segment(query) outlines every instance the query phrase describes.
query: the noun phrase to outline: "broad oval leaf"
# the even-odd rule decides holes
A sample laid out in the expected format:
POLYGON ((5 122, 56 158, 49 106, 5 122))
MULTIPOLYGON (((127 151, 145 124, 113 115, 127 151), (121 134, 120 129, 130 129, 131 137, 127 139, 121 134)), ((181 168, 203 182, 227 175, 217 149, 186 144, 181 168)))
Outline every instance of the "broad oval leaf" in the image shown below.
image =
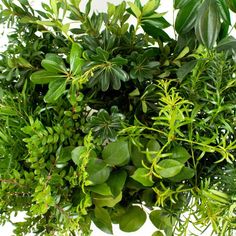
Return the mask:
POLYGON ((156 168, 157 173, 161 175, 164 178, 169 178, 177 175, 181 171, 184 166, 183 164, 175 160, 170 159, 166 159, 159 162, 158 165, 160 169, 158 169, 156 168))
POLYGON ((216 1, 214 0, 206 0, 202 5, 199 10, 199 12, 195 27, 195 29, 196 35, 200 43, 201 43, 208 48, 212 48, 214 45, 216 41, 219 34, 221 25, 219 12, 217 8, 216 1))
POLYGON ((95 193, 97 193, 101 195, 107 196, 111 196, 112 195, 110 187, 107 185, 109 184, 103 183, 102 184, 91 186, 87 188, 89 190, 95 193))
POLYGON ((184 34, 190 31, 194 26, 195 22, 197 18, 197 15, 200 4, 200 1, 197 1, 193 0, 195 1, 190 1, 180 9, 176 17, 175 24, 175 30, 180 34, 184 34))
POLYGON ((47 103, 52 103, 56 102, 57 99, 65 92, 66 88, 66 79, 62 78, 63 79, 58 79, 53 81, 49 83, 49 89, 47 93, 44 97, 44 101, 47 103))
POLYGON ((130 206, 126 211, 124 215, 122 215, 119 221, 119 226, 122 231, 127 232, 132 232, 136 231, 140 228, 142 227, 146 220, 146 213, 138 206, 130 206))
POLYGON ((41 70, 36 72, 35 72, 31 75, 30 79, 33 83, 38 84, 47 84, 55 80, 58 80, 60 78, 65 78, 65 75, 62 75, 56 74, 53 72, 49 72, 45 70, 41 70))
POLYGON ((120 140, 116 141, 107 145, 104 149, 102 153, 102 156, 105 162, 108 164, 112 166, 117 165, 121 165, 128 162, 130 158, 129 148, 128 146, 128 142, 124 141, 118 141, 120 140))
POLYGON ((105 196, 97 194, 94 194, 92 195, 93 201, 96 206, 103 207, 113 207, 122 200, 122 193, 121 191, 119 195, 115 197, 111 196, 105 196))
POLYGON ((41 63, 44 68, 45 69, 50 72, 59 73, 67 73, 67 69, 62 58, 55 54, 54 54, 48 53, 50 54, 47 54, 45 59, 43 59, 41 63))
POLYGON ((96 158, 91 158, 88 163, 86 167, 87 167, 87 172, 89 176, 88 178, 91 182, 92 185, 96 185, 101 184, 105 182, 106 182, 109 177, 111 170, 111 168, 107 166, 107 165, 103 160, 96 158))
POLYGON ((132 178, 143 185, 144 186, 150 187, 153 186, 154 182, 153 182, 149 172, 150 171, 144 168, 138 168, 131 177, 132 178))
POLYGON ((149 217, 151 221, 155 227, 161 230, 166 230, 166 229, 171 227, 172 229, 172 225, 171 222, 170 217, 167 216, 163 210, 156 210, 152 211, 149 215, 149 217))
POLYGON ((171 148, 172 155, 172 159, 173 159, 181 163, 183 163, 187 162, 190 157, 191 157, 187 150, 183 147, 179 145, 175 146, 172 150, 171 148))
POLYGON ((191 179, 195 174, 194 170, 192 168, 188 167, 186 167, 184 166, 182 170, 178 174, 171 178, 168 178, 173 182, 180 182, 184 180, 191 179))

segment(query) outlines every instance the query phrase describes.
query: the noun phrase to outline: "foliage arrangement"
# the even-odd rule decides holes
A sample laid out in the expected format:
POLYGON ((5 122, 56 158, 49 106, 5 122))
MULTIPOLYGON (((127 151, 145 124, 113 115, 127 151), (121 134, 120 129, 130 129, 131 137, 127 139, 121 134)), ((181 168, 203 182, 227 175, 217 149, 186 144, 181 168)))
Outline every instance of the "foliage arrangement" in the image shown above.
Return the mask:
POLYGON ((89 235, 91 222, 105 232, 112 234, 112 224, 119 224, 121 231, 130 232, 139 230, 148 216, 157 229, 152 235, 188 235, 189 225, 205 230, 210 226, 217 235, 232 235, 236 227, 236 161, 236 70, 235 61, 236 39, 229 35, 232 28, 230 14, 236 12, 236 0, 173 0, 174 7, 177 11, 174 24, 175 38, 170 37, 165 30, 172 25, 164 18, 164 13, 159 12, 160 0, 124 2, 116 6, 109 2, 107 12, 91 12, 92 0, 87 1, 86 9, 81 10, 81 0, 51 0, 42 4, 42 10, 33 9, 27 0, 1 0, 0 24, 11 29, 7 47, 0 55, 0 220, 1 224, 11 220, 11 215, 20 211, 26 212, 25 222, 15 222, 15 235, 25 235, 30 232, 40 235, 89 235), (136 26, 128 22, 130 18, 136 19, 136 26))

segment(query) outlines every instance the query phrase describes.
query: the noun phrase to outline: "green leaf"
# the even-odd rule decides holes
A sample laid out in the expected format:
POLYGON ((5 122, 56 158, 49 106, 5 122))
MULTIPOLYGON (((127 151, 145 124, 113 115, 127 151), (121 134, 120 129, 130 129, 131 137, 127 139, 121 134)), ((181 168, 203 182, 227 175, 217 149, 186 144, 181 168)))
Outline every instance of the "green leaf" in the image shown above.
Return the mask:
POLYGON ((220 18, 219 14, 215 0, 206 0, 202 5, 200 9, 199 10, 199 14, 196 22, 195 29, 196 35, 200 43, 201 43, 208 48, 212 48, 216 42, 218 36, 220 31, 221 24, 220 22, 220 18))
POLYGON ((109 234, 113 234, 112 225, 112 224, 109 212, 106 209, 96 206, 94 212, 94 214, 95 218, 93 220, 94 224, 100 229, 104 232, 109 234))
POLYGON ((129 79, 128 74, 123 70, 121 68, 117 66, 113 66, 111 70, 111 71, 114 75, 115 77, 124 82, 128 81, 129 79))
POLYGON ((235 52, 236 50, 236 39, 234 37, 230 36, 226 37, 228 38, 225 38, 218 43, 217 48, 216 48, 218 52, 223 51, 227 51, 227 52, 232 54, 234 50, 235 52))
POLYGON ((129 5, 132 11, 135 15, 138 19, 140 17, 142 13, 138 6, 135 4, 131 2, 128 2, 129 5))
POLYGON ((132 178, 143 185, 144 186, 150 187, 153 186, 154 182, 153 182, 149 172, 150 171, 145 168, 138 168, 131 177, 132 178))
POLYGON ((47 103, 53 103, 65 92, 66 88, 66 83, 67 83, 65 79, 63 77, 62 79, 58 79, 53 81, 49 83, 49 89, 47 93, 44 97, 44 101, 47 103))
POLYGON ((156 231, 151 235, 154 236, 166 236, 160 231, 156 231))
POLYGON ((131 159, 133 163, 136 167, 143 167, 142 162, 144 159, 145 161, 145 154, 140 151, 135 145, 132 145, 131 150, 131 159))
POLYGON ((182 81, 185 77, 187 75, 193 70, 197 63, 197 62, 198 61, 194 60, 183 64, 177 71, 177 76, 180 81, 182 81))
POLYGON ((166 229, 171 228, 172 228, 172 226, 171 222, 170 217, 167 216, 163 211, 164 210, 156 210, 152 211, 149 215, 149 217, 154 226, 159 229, 162 230, 166 231, 166 229))
POLYGON ((186 167, 184 166, 182 170, 178 174, 171 178, 168 178, 173 182, 181 182, 181 181, 193 178, 193 177, 195 174, 194 170, 192 168, 188 167, 186 167))
POLYGON ((216 0, 217 6, 221 16, 225 23, 227 23, 229 26, 231 23, 230 12, 228 7, 225 1, 226 0, 216 0))
POLYGON ((195 1, 189 1, 184 7, 180 9, 176 17, 175 24, 175 30, 180 34, 184 34, 188 32, 193 28, 197 18, 197 14, 199 11, 198 9, 201 3, 199 2, 201 1, 197 1, 193 0, 195 1))
POLYGON ((112 195, 112 193, 110 187, 107 185, 109 184, 103 183, 98 185, 88 187, 88 190, 93 191, 91 192, 97 193, 101 195, 108 196, 112 195))
POLYGON ((142 15, 145 16, 152 14, 160 5, 160 0, 151 0, 147 2, 143 7, 142 11, 142 15))
POLYGON ((96 185, 101 184, 107 181, 110 175, 111 169, 111 168, 107 166, 107 165, 103 160, 96 158, 90 158, 88 163, 87 166, 87 172, 89 176, 89 180, 90 180, 92 185, 96 185))
POLYGON ((84 65, 84 60, 81 58, 82 54, 82 50, 83 50, 81 46, 79 44, 75 43, 73 43, 72 46, 70 54, 70 69, 71 71, 74 75, 81 74, 81 70, 83 63, 84 65))
POLYGON ((87 151, 86 147, 82 146, 80 146, 75 148, 74 148, 71 153, 71 157, 75 164, 79 166, 80 166, 81 162, 81 155, 82 155, 87 151))
POLYGON ((119 223, 120 229, 125 232, 132 232, 136 231, 142 227, 146 220, 146 213, 140 207, 136 206, 130 206, 126 211, 124 215, 120 218, 119 223))
POLYGON ((123 165, 123 164, 128 162, 130 158, 129 148, 128 146, 128 142, 124 141, 118 141, 120 140, 116 141, 107 145, 103 150, 102 155, 103 158, 106 163, 112 166, 117 165, 123 165))
POLYGON ((67 68, 65 66, 63 59, 60 57, 58 55, 49 53, 49 54, 46 55, 46 57, 41 63, 44 68, 45 69, 50 72, 59 73, 67 73, 67 68))
POLYGON ((96 206, 103 207, 113 207, 122 200, 122 192, 117 196, 116 197, 110 196, 103 196, 98 194, 94 194, 93 197, 93 201, 96 206))
POLYGON ((115 197, 119 195, 122 191, 126 181, 127 175, 126 171, 122 170, 120 170, 118 171, 112 172, 107 182, 107 183, 109 186, 113 195, 115 197))
MULTIPOLYGON (((157 152, 159 151, 161 147, 159 143, 154 139, 152 139, 148 141, 146 148, 148 152, 157 152)), ((156 154, 149 154, 147 155, 149 162, 153 163, 152 162, 153 160, 156 156, 156 154)))
POLYGON ((171 148, 172 155, 172 159, 173 159, 179 162, 185 164, 183 163, 187 162, 190 157, 191 157, 187 150, 183 147, 179 145, 175 146, 172 150, 171 148))
POLYGON ((184 7, 188 2, 193 1, 191 0, 174 0, 174 8, 176 9, 180 9, 184 7))
POLYGON ((108 90, 110 83, 110 79, 111 75, 109 71, 107 70, 104 71, 104 72, 100 74, 98 78, 101 82, 101 90, 104 92, 108 90))
POLYGON ((61 78, 65 78, 65 76, 63 75, 56 74, 53 72, 49 72, 45 70, 42 70, 35 72, 31 75, 30 79, 33 83, 38 84, 46 84, 59 79, 61 78))
POLYGON ((68 147, 64 147, 60 148, 59 154, 57 159, 56 162, 58 164, 66 163, 70 160, 72 159, 72 155, 71 153, 74 148, 75 147, 69 146, 68 147))
POLYGON ((170 159, 166 159, 159 162, 158 165, 160 168, 160 170, 156 170, 158 174, 159 174, 164 178, 169 178, 177 175, 181 171, 184 166, 183 164, 175 160, 170 159))
POLYGON ((236 0, 226 0, 226 2, 230 9, 231 10, 236 13, 236 0))
POLYGON ((141 23, 142 26, 146 24, 147 25, 151 25, 155 28, 159 29, 163 29, 168 27, 170 26, 169 22, 166 21, 164 17, 160 17, 159 15, 155 13, 155 14, 152 15, 147 17, 143 17, 141 23))

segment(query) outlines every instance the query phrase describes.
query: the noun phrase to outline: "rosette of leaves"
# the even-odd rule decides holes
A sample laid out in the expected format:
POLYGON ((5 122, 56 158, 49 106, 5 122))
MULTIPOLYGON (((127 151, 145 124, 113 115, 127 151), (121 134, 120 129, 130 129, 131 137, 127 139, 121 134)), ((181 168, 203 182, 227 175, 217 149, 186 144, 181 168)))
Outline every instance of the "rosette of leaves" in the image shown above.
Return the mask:
POLYGON ((119 107, 113 106, 110 110, 110 114, 104 109, 100 109, 96 114, 89 117, 85 127, 86 132, 87 131, 92 130, 92 132, 95 138, 97 138, 99 143, 103 143, 106 140, 111 141, 115 141, 117 137, 117 131, 119 131, 122 127, 122 123, 125 119, 125 116, 121 113, 119 113, 118 108, 119 107))
POLYGON ((119 90, 121 87, 121 81, 125 82, 129 80, 129 77, 127 73, 123 70, 122 66, 126 65, 128 61, 124 58, 119 55, 116 55, 118 56, 112 58, 109 52, 101 48, 102 47, 97 47, 96 50, 96 54, 91 55, 89 59, 88 57, 89 62, 85 65, 84 70, 93 70, 93 74, 89 80, 88 82, 88 86, 91 87, 97 85, 100 90, 104 91, 104 92, 108 90, 110 86, 115 90, 119 90))
POLYGON ((154 60, 152 61, 149 59, 155 55, 155 51, 150 49, 150 50, 145 51, 143 54, 139 54, 138 52, 133 52, 131 55, 131 61, 132 59, 131 66, 130 75, 131 79, 138 79, 139 81, 140 82, 149 81, 153 79, 153 75, 155 74, 155 70, 156 70, 160 63, 159 62, 154 60))

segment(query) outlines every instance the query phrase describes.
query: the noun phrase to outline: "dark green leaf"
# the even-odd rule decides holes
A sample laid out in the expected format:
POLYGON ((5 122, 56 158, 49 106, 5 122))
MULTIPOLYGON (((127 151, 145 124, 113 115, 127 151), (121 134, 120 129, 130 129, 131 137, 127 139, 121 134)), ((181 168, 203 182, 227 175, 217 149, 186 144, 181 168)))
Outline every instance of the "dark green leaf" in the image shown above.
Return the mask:
POLYGON ((141 23, 142 26, 145 25, 143 26, 147 25, 151 25, 155 28, 159 29, 163 29, 169 27, 170 25, 165 19, 164 17, 159 17, 158 15, 156 18, 154 13, 153 15, 152 15, 148 17, 143 17, 141 23))
POLYGON ((192 71, 195 66, 196 66, 197 62, 198 61, 194 60, 183 64, 177 71, 177 75, 179 80, 182 81, 184 78, 186 76, 192 71))
POLYGON ((110 84, 111 74, 108 70, 105 70, 104 72, 99 75, 98 80, 100 80, 101 84, 101 90, 105 92, 106 91, 108 90, 110 84))
POLYGON ((230 14, 229 9, 225 1, 226 0, 216 0, 217 6, 221 16, 224 22, 228 24, 229 26, 231 23, 230 14))
POLYGON ((107 183, 109 186, 114 197, 118 196, 120 194, 124 186, 127 176, 127 175, 126 171, 122 170, 120 171, 118 171, 112 172, 107 182, 107 183))
POLYGON ((188 2, 193 1, 191 0, 174 0, 174 8, 176 9, 180 9, 184 7, 188 2))
POLYGON ((188 167, 183 167, 183 169, 178 174, 171 178, 168 178, 173 182, 180 182, 184 180, 191 179, 195 174, 194 170, 188 167))
POLYGON ((126 211, 124 215, 120 218, 119 223, 120 229, 125 232, 132 232, 136 231, 140 228, 142 227, 146 220, 146 214, 140 207, 136 206, 130 206, 126 211))
POLYGON ((234 37, 230 36, 228 36, 228 37, 220 41, 217 46, 217 51, 227 51, 232 54, 233 50, 236 51, 236 39, 234 37))
POLYGON ((151 177, 150 175, 150 171, 145 168, 138 168, 131 177, 135 180, 140 183, 144 186, 150 187, 153 186, 154 182, 153 182, 151 177))
POLYGON ((191 157, 187 150, 182 146, 178 145, 179 146, 175 146, 172 150, 171 148, 172 155, 172 159, 173 159, 179 162, 185 164, 183 163, 187 162, 190 157, 191 157))
POLYGON ((228 5, 230 9, 231 10, 236 13, 236 0, 226 0, 226 2, 228 5))
POLYGON ((103 208, 99 207, 96 206, 94 212, 95 218, 93 220, 96 226, 104 232, 109 234, 113 234, 112 225, 111 219, 109 214, 107 210, 103 208))
POLYGON ((53 103, 65 92, 66 86, 66 81, 63 77, 62 79, 58 79, 53 81, 49 83, 49 89, 47 93, 44 97, 44 101, 47 103, 53 103))
POLYGON ((199 11, 200 1, 197 1, 193 0, 195 1, 190 1, 180 9, 176 17, 175 24, 175 30, 180 34, 184 34, 188 32, 193 28, 197 18, 197 15, 199 11))
POLYGON ((108 196, 112 195, 112 193, 110 187, 107 185, 109 184, 103 183, 101 184, 100 184, 93 186, 88 187, 88 191, 89 190, 93 192, 101 195, 108 196))
POLYGON ((116 141, 107 145, 104 149, 102 153, 102 156, 105 162, 110 165, 112 166, 117 165, 121 165, 128 162, 130 158, 128 143, 124 141, 118 141, 120 140, 116 141))
POLYGON ((149 215, 149 217, 151 221, 154 225, 157 228, 161 230, 165 230, 166 232, 166 229, 171 228, 172 228, 172 226, 171 222, 170 217, 169 217, 161 210, 156 210, 152 211, 149 215))
POLYGON ((114 76, 120 80, 124 82, 128 81, 129 79, 128 74, 123 70, 119 67, 117 66, 113 66, 111 70, 114 76))

